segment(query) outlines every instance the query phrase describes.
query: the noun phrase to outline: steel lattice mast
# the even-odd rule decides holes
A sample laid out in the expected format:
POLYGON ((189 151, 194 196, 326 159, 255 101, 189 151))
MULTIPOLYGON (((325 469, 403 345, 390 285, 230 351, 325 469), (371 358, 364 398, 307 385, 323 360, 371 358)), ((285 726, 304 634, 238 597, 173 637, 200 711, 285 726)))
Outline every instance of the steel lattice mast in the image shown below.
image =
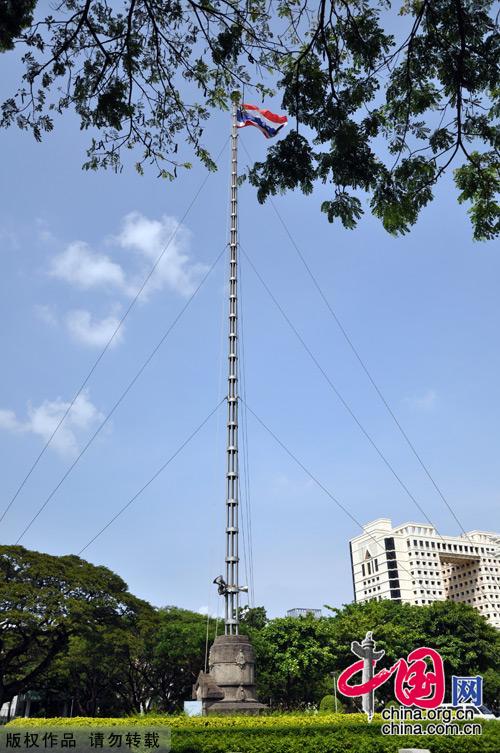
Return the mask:
POLYGON ((239 610, 239 522, 238 518, 239 508, 238 430, 238 310, 237 287, 238 240, 237 235, 238 226, 237 219, 237 145, 238 135, 236 115, 237 109, 233 102, 232 115, 231 150, 230 238, 229 249, 229 320, 228 347, 227 446, 226 501, 226 571, 225 604, 225 633, 231 635, 239 633, 239 610))
POLYGON ((238 184, 237 167, 238 115, 237 104, 233 103, 232 112, 229 264, 228 361, 227 428, 226 513, 226 558, 225 578, 220 574, 213 582, 217 584, 219 594, 225 597, 225 633, 215 637, 209 653, 209 672, 200 672, 195 688, 196 698, 202 701, 203 714, 223 713, 260 714, 266 707, 256 698, 255 677, 255 654, 248 636, 239 634, 239 595, 241 591, 247 591, 247 587, 239 585, 239 489, 238 444, 238 303, 237 291, 238 251, 237 190, 238 184))

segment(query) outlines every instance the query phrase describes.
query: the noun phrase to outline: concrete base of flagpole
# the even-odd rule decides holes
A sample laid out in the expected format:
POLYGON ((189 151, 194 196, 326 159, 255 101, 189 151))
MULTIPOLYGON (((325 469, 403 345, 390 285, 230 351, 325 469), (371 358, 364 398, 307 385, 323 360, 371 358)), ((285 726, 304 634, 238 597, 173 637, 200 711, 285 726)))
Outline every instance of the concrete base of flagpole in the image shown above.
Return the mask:
POLYGON ((216 638, 210 650, 209 659, 209 674, 200 673, 194 692, 197 699, 202 701, 204 715, 232 714, 253 715, 259 715, 266 711, 267 706, 259 702, 256 697, 255 682, 255 657, 253 648, 247 636, 243 635, 223 635, 216 638))

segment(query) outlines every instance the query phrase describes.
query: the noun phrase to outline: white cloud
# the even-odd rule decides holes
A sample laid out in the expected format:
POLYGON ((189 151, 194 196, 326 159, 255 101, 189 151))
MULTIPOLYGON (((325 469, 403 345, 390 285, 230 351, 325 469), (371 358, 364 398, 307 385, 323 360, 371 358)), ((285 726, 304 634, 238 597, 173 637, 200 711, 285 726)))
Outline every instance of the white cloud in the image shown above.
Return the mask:
POLYGON ((53 258, 50 270, 51 275, 83 289, 89 289, 101 287, 108 288, 115 288, 127 292, 128 290, 123 269, 120 265, 111 260, 109 256, 92 251, 87 243, 80 241, 73 241, 64 251, 53 258))
MULTIPOLYGON (((81 309, 69 311, 66 317, 66 327, 73 338, 79 342, 92 347, 102 347, 106 345, 114 333, 119 324, 120 319, 116 315, 111 315, 100 320, 92 316, 91 312, 81 309)), ((123 325, 115 336, 111 344, 111 347, 117 346, 123 337, 124 331, 123 325)))
POLYGON ((411 409, 419 411, 430 411, 435 407, 438 397, 436 391, 433 389, 428 389, 423 395, 404 398, 404 401, 411 409))
POLYGON ((46 324, 50 326, 56 326, 58 322, 56 314, 52 306, 48 305, 41 304, 34 306, 34 310, 35 314, 39 320, 46 324))
MULTIPOLYGON (((178 222, 174 217, 164 216, 159 220, 152 220, 137 212, 132 212, 125 216, 121 232, 116 239, 122 248, 135 251, 152 265, 166 248, 166 250, 145 289, 143 295, 147 297, 151 291, 168 288, 184 296, 188 296, 193 292, 200 277, 207 269, 205 265, 192 262, 189 253, 189 248, 191 237, 189 230, 183 226, 179 227, 178 222)), ((141 280, 145 279, 143 273, 141 280)))
POLYGON ((20 425, 17 419, 15 412, 11 410, 0 409, 0 428, 10 431, 20 431, 20 425))
MULTIPOLYGON (((46 442, 51 436, 69 407, 70 403, 57 398, 53 401, 45 401, 37 407, 28 406, 28 417, 25 421, 18 419, 14 411, 0 409, 0 428, 18 434, 23 433, 36 435, 46 442)), ((103 419, 102 415, 90 400, 87 392, 81 392, 65 419, 49 445, 61 455, 73 457, 78 453, 79 447, 78 437, 80 433, 87 432, 103 419)))
POLYGON ((136 271, 126 270, 122 259, 119 263, 106 254, 92 250, 87 243, 77 240, 69 244, 66 249, 52 259, 50 267, 51 275, 81 289, 87 290, 101 288, 121 293, 130 297, 136 294, 153 265, 164 251, 162 257, 141 295, 141 299, 146 300, 153 291, 166 288, 185 296, 190 295, 207 267, 192 261, 189 252, 191 234, 186 227, 180 226, 174 217, 164 216, 159 220, 150 219, 138 212, 131 212, 123 218, 120 234, 108 240, 108 245, 115 243, 122 250, 133 252, 140 265, 135 264, 136 271))
MULTIPOLYGON (((49 270, 51 276, 83 290, 98 290, 130 298, 136 295, 154 264, 162 257, 141 293, 140 300, 147 301, 154 291, 169 289, 183 296, 191 295, 206 269, 206 265, 192 261, 190 253, 191 234, 187 228, 179 225, 175 217, 165 216, 158 220, 148 218, 135 210, 123 218, 119 234, 106 240, 107 254, 94 250, 85 241, 75 240, 51 260, 49 270), (111 252, 108 248, 115 246, 115 251, 111 252), (116 260, 117 250, 121 258, 116 260)), ((61 319, 67 331, 75 341, 91 347, 102 347, 109 341, 119 323, 119 317, 114 313, 101 319, 85 307, 69 310, 61 319)), ((58 324, 58 318, 50 307, 41 305, 34 308, 38 318, 50 325, 58 324)), ((111 344, 116 345, 124 339, 122 327, 111 344)), ((40 222, 40 232, 45 232, 45 226, 40 222)))

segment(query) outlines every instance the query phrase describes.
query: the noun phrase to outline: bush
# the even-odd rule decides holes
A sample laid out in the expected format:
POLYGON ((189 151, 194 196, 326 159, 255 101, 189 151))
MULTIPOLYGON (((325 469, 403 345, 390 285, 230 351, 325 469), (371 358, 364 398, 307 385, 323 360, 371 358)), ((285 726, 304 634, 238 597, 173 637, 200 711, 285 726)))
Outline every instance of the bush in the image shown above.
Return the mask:
POLYGON ((320 702, 319 709, 320 712, 341 713, 345 713, 345 707, 341 701, 332 694, 328 694, 323 697, 320 702))

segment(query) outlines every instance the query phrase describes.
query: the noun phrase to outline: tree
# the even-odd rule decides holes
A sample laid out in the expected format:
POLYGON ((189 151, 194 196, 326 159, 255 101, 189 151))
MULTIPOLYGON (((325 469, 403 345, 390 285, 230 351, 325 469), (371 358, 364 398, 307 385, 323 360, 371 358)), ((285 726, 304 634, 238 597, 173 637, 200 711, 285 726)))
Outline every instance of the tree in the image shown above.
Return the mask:
POLYGON ((261 631, 251 631, 251 638, 256 655, 258 693, 261 699, 270 700, 272 706, 288 709, 301 708, 311 703, 317 704, 323 696, 331 689, 332 680, 329 674, 334 668, 334 648, 331 628, 333 621, 325 618, 317 619, 311 616, 295 618, 288 617, 271 620, 261 631))
POLYGON ((160 709, 169 712, 181 709, 183 701, 191 698, 192 688, 200 671, 205 668, 205 654, 207 646, 207 617, 190 611, 172 606, 159 610, 160 624, 154 656, 154 664, 158 683, 157 688, 158 705, 160 709))
MULTIPOLYGON (((500 672, 500 634, 472 606, 450 601, 436 602, 424 607, 384 600, 348 605, 339 610, 333 609, 333 640, 335 669, 342 670, 356 660, 350 650, 351 640, 362 640, 368 630, 373 631, 378 649, 384 649, 386 654, 382 661, 383 666, 389 667, 402 657, 406 657, 415 647, 426 646, 436 649, 442 655, 447 682, 446 689, 448 701, 451 675, 473 676, 489 672, 485 692, 485 702, 493 702, 496 688, 494 678, 498 679, 500 672)), ((393 697, 393 685, 390 680, 376 691, 379 702, 386 702, 393 697)))
POLYGON ((118 627, 105 625, 94 630, 92 636, 85 637, 77 636, 71 638, 67 649, 39 679, 34 688, 44 694, 48 689, 63 701, 73 700, 74 712, 85 716, 117 716, 160 711, 172 712, 182 709, 183 702, 191 698, 192 687, 200 671, 205 665, 206 633, 207 619, 202 615, 174 607, 155 610, 148 606, 144 609, 140 609, 134 620, 124 621, 118 627))
POLYGON ((264 607, 250 607, 248 604, 247 606, 240 608, 240 622, 242 631, 255 629, 259 630, 265 627, 268 621, 266 611, 264 607))
POLYGON ((484 673, 483 678, 484 684, 483 693, 486 704, 498 713, 500 712, 500 670, 498 669, 488 668, 484 673))
POLYGON ((151 711, 154 706, 158 706, 160 697, 159 688, 162 679, 163 669, 159 664, 156 657, 159 641, 159 635, 161 628, 161 611, 149 609, 141 612, 132 630, 129 630, 123 642, 122 659, 119 666, 119 681, 116 686, 122 708, 128 713, 145 713, 151 711))
POLYGON ((13 49, 15 45, 15 39, 21 34, 23 30, 31 25, 33 18, 33 11, 36 5, 37 0, 0 0, 0 52, 13 49))
MULTIPOLYGON (((271 701, 272 706, 293 709, 309 704, 318 704, 326 694, 331 694, 333 683, 332 673, 337 674, 358 659, 351 652, 352 640, 362 640, 368 631, 373 631, 378 649, 385 649, 385 655, 379 667, 389 667, 417 647, 426 646, 438 650, 443 658, 446 678, 446 700, 450 700, 451 675, 467 676, 484 675, 484 699, 487 704, 496 707, 500 677, 500 635, 475 609, 468 605, 449 601, 437 602, 425 607, 403 604, 389 600, 345 605, 339 609, 330 608, 332 617, 281 618, 270 620, 262 629, 249 629, 257 660, 257 680, 260 698, 271 701)), ((378 689, 376 695, 380 707, 394 699, 393 681, 389 680, 378 689)), ((351 710, 360 710, 360 699, 348 699, 340 696, 338 700, 351 710)))
POLYGON ((55 658, 44 673, 38 676, 29 688, 41 699, 38 704, 30 709, 30 715, 49 717, 53 715, 60 716, 62 708, 71 709, 74 716, 119 716, 125 712, 116 688, 122 679, 122 671, 125 664, 124 656, 120 650, 123 638, 119 629, 110 629, 100 626, 93 630, 92 638, 74 635, 69 638, 67 650, 55 658))
POLYGON ((69 706, 71 702, 75 715, 88 716, 118 716, 145 713, 151 710, 157 699, 158 678, 154 661, 154 650, 156 646, 159 623, 158 614, 152 607, 140 605, 132 619, 122 619, 119 625, 100 625, 93 630, 91 636, 74 635, 70 639, 66 652, 58 657, 32 687, 43 695, 48 690, 69 706))
POLYGON ((284 74, 278 85, 283 92, 283 105, 296 120, 297 128, 269 150, 267 159, 250 170, 250 181, 257 187, 260 202, 276 192, 299 187, 308 194, 318 180, 330 187, 331 197, 320 206, 330 222, 338 218, 346 228, 353 228, 364 211, 359 192, 370 195, 369 207, 390 234, 405 234, 417 220, 420 211, 433 197, 433 188, 458 156, 466 161, 454 173, 460 202, 471 201, 470 215, 476 241, 495 237, 500 228, 500 209, 494 197, 500 188, 498 151, 500 130, 495 122, 500 112, 498 66, 498 36, 490 14, 491 3, 483 0, 405 0, 400 11, 410 21, 401 43, 384 30, 381 8, 393 4, 382 2, 319 0, 318 19, 298 53, 285 57, 284 74))
POLYGON ((0 705, 17 694, 31 689, 46 670, 53 665, 56 658, 67 651, 72 638, 77 636, 91 645, 94 640, 98 641, 102 627, 110 630, 132 625, 140 610, 148 610, 148 605, 130 594, 124 581, 105 567, 96 567, 75 556, 58 557, 28 550, 20 546, 0 546, 0 705))
POLYGON ((298 188, 308 194, 322 182, 331 194, 320 206, 330 222, 339 219, 346 228, 355 227, 367 204, 391 234, 407 233, 431 199, 437 182, 453 165, 460 202, 469 202, 475 240, 491 239, 499 233, 500 211, 495 196, 500 186, 498 154, 499 132, 498 37, 492 15, 492 0, 404 0, 401 7, 386 0, 318 0, 313 4, 276 0, 274 6, 263 0, 202 0, 124 0, 122 5, 101 0, 61 0, 52 14, 29 21, 33 2, 2 2, 8 10, 0 30, 1 49, 14 47, 24 52, 25 73, 17 91, 3 103, 0 124, 30 130, 37 139, 53 128, 53 115, 74 108, 82 128, 92 132, 85 169, 108 167, 121 170, 123 150, 138 149, 137 168, 142 173, 145 162, 154 164, 159 175, 173 180, 179 167, 191 164, 178 156, 179 145, 185 140, 209 170, 217 166, 203 143, 204 124, 213 109, 226 108, 242 89, 254 99, 280 90, 284 107, 294 121, 288 135, 270 148, 266 159, 248 172, 261 202, 276 193, 298 188), (398 35, 389 32, 399 9, 398 35))

